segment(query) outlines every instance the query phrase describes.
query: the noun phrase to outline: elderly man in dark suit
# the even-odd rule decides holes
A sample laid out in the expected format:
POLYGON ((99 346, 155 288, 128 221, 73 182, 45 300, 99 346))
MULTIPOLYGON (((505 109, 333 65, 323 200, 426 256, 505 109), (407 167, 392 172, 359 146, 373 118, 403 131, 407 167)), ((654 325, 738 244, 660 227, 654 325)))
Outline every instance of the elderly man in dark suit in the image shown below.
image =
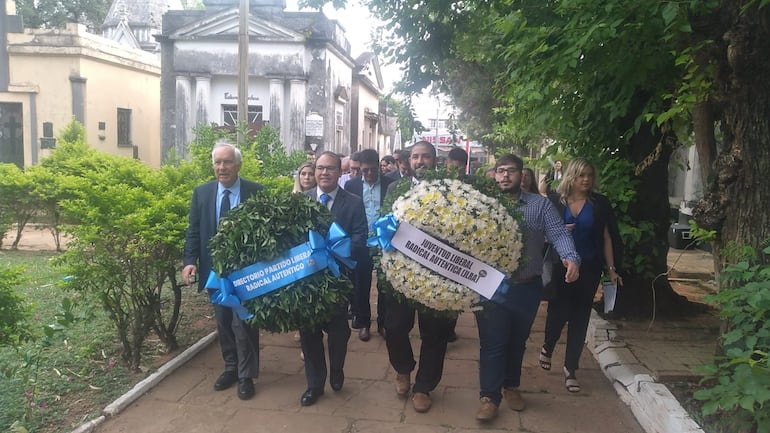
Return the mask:
MULTIPOLYGON (((198 276, 198 290, 202 291, 212 266, 212 258, 207 246, 210 239, 217 232, 218 222, 229 210, 250 197, 263 188, 259 184, 240 178, 239 173, 242 163, 242 156, 240 150, 230 144, 221 142, 216 144, 212 152, 212 161, 216 180, 196 187, 193 192, 184 249, 184 267, 182 273, 183 280, 188 286, 193 282, 192 277, 198 276)), ((225 365, 224 371, 215 382, 214 389, 218 391, 224 390, 238 382, 237 393, 240 399, 249 399, 255 394, 253 380, 259 374, 259 332, 238 318, 231 308, 215 304, 214 309, 221 349, 225 365)))
MULTIPOLYGON (((380 175, 378 152, 373 149, 366 149, 358 152, 358 157, 362 178, 351 179, 346 184, 344 189, 363 198, 368 227, 370 231, 374 222, 382 215, 381 207, 389 186, 394 180, 380 175)), ((352 300, 353 328, 359 329, 359 339, 367 342, 370 338, 371 314, 370 297, 373 263, 368 253, 358 264, 354 272, 354 292, 352 300)), ((382 295, 378 295, 377 316, 378 332, 384 336, 385 303, 382 295)))
MULTIPOLYGON (((328 334, 329 368, 329 382, 332 389, 337 392, 342 388, 344 380, 344 365, 349 337, 351 333, 347 320, 346 305, 343 305, 334 317, 326 324, 316 329, 300 329, 300 340, 305 359, 305 372, 308 387, 301 397, 301 406, 309 406, 315 403, 324 392, 327 374, 327 367, 323 341, 323 330, 328 334)), ((347 233, 351 240, 352 259, 358 261, 369 254, 366 244, 368 232, 363 202, 361 198, 346 191, 338 186, 341 169, 341 158, 333 152, 323 152, 316 161, 315 174, 317 187, 306 192, 306 194, 327 206, 330 210, 336 223, 347 233)))

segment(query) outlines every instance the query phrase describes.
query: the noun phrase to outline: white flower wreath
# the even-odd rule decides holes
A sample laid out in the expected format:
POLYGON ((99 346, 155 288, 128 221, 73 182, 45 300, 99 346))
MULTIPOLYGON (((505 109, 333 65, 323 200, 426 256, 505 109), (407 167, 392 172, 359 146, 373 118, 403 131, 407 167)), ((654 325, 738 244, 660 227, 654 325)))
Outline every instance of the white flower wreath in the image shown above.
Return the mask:
MULTIPOLYGON (((500 201, 482 193, 471 185, 454 179, 423 180, 406 192, 393 203, 392 212, 399 222, 405 221, 424 232, 449 244, 453 247, 495 268, 509 277, 518 268, 523 248, 523 237, 518 222, 500 201)), ((422 266, 397 250, 382 252, 381 267, 393 288, 408 298, 435 310, 448 311, 464 311, 478 305, 481 300, 479 294, 465 286, 450 280, 422 266)))

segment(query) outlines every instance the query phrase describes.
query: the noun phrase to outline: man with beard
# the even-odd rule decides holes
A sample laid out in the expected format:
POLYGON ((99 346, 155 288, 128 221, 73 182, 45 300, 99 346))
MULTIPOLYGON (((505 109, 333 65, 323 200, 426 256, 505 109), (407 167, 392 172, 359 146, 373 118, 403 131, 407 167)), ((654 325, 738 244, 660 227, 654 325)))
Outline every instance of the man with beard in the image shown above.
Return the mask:
MULTIPOLYGON (((385 321, 386 343, 391 364, 396 372, 395 386, 397 395, 404 397, 412 390, 413 394, 412 401, 415 410, 420 413, 427 412, 431 406, 430 394, 437 386, 443 374, 444 360, 449 339, 454 330, 457 318, 437 317, 424 311, 417 311, 421 339, 419 363, 413 387, 411 381, 411 373, 417 364, 415 360, 409 336, 415 320, 415 308, 390 296, 387 302, 387 309, 385 321)), ((436 166, 436 150, 430 142, 421 141, 414 144, 409 157, 410 167, 415 177, 390 184, 388 193, 392 193, 397 183, 411 180, 413 184, 417 183, 421 174, 427 170, 434 170, 436 166)))
POLYGON ((497 293, 476 316, 480 341, 480 407, 475 419, 488 422, 497 416, 497 410, 504 394, 510 409, 517 411, 524 411, 525 403, 519 390, 522 363, 527 340, 541 300, 542 282, 541 277, 544 239, 548 240, 558 253, 566 269, 565 282, 577 281, 580 258, 575 249, 573 240, 554 206, 547 198, 521 190, 521 173, 524 162, 516 155, 508 154, 499 158, 495 166, 495 178, 501 190, 521 205, 519 209, 524 214, 526 238, 525 263, 509 281, 510 286, 505 294, 497 293))

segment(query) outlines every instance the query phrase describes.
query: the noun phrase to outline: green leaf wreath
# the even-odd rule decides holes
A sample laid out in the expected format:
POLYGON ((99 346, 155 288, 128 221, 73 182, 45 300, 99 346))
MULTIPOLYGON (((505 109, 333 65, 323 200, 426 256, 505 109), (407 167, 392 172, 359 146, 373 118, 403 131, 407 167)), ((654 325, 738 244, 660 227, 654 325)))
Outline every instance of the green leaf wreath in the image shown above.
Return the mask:
MULTIPOLYGON (((217 233, 208 244, 212 253, 213 269, 218 275, 226 275, 235 270, 243 268, 254 263, 273 259, 291 248, 308 241, 308 231, 315 230, 325 237, 333 220, 331 213, 326 207, 304 194, 279 194, 263 191, 256 194, 228 213, 221 222, 217 233)), ((250 325, 272 332, 285 332, 301 329, 311 329, 328 322, 341 306, 347 303, 352 289, 351 281, 343 275, 337 279, 328 269, 313 274, 267 294, 244 302, 243 306, 254 315, 249 321, 250 325)))

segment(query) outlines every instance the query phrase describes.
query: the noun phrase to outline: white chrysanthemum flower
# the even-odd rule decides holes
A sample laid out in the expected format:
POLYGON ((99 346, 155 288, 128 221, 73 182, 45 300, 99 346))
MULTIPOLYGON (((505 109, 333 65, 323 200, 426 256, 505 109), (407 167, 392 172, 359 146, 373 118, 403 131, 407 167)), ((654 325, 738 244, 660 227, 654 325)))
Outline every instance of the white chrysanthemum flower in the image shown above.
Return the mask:
MULTIPOLYGON (((394 216, 400 221, 405 221, 432 236, 510 276, 517 269, 523 250, 523 235, 518 223, 504 206, 494 198, 484 195, 470 185, 454 179, 441 179, 420 182, 395 201, 392 208, 394 216)), ((475 291, 435 273, 397 251, 383 253, 381 265, 389 282, 400 293, 433 309, 457 311, 468 310, 479 303, 480 297, 475 291)))

